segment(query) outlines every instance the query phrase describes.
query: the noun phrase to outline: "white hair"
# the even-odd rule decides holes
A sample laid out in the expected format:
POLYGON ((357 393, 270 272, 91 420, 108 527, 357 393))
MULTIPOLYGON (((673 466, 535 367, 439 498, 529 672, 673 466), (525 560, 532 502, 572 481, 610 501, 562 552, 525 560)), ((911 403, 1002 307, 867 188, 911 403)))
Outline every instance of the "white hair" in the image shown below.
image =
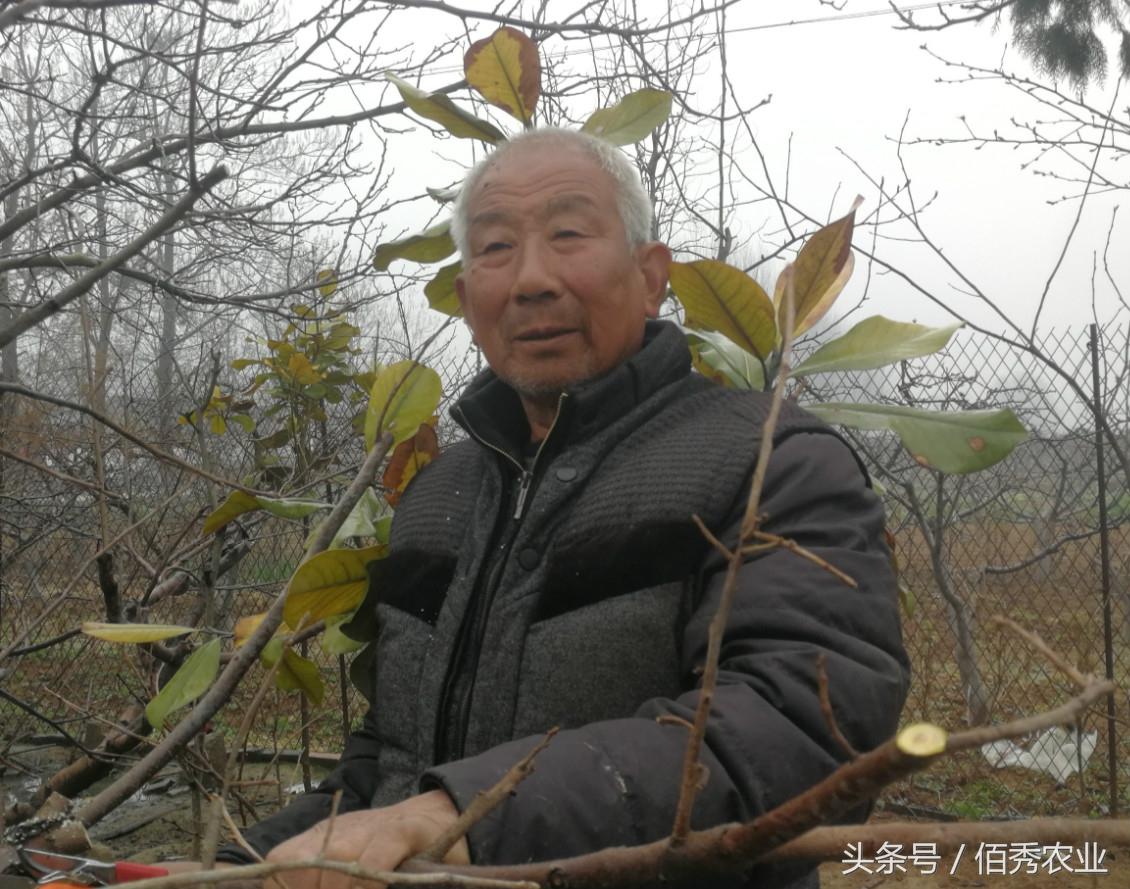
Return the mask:
POLYGON ((545 143, 546 147, 559 146, 573 146, 584 152, 613 178, 616 203, 629 245, 636 246, 652 239, 651 233, 653 214, 652 203, 641 182, 635 167, 618 147, 606 141, 577 130, 552 127, 545 127, 524 132, 503 143, 491 153, 479 161, 466 175, 455 203, 449 231, 461 256, 465 261, 469 254, 469 226, 470 200, 481 179, 490 168, 502 161, 508 152, 537 143, 545 143))

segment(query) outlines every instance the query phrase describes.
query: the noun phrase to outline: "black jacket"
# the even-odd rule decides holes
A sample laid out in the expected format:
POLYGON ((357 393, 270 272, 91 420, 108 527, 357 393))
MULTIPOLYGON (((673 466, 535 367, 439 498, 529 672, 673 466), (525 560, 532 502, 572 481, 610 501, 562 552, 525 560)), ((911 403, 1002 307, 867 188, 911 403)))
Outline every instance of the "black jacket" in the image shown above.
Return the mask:
MULTIPOLYGON (((726 544, 733 544, 745 506, 768 396, 723 389, 692 373, 684 337, 673 324, 651 323, 643 350, 605 377, 563 395, 556 422, 533 461, 525 454, 528 431, 516 393, 489 373, 474 382, 452 413, 470 434, 422 471, 408 488, 395 517, 389 558, 373 565, 371 589, 351 629, 374 639, 354 664, 353 676, 373 705, 337 768, 318 790, 246 832, 262 852, 327 815, 332 791, 343 789, 342 811, 390 804, 422 789, 444 787, 460 808, 491 785, 553 725, 562 728, 512 797, 468 835, 473 861, 499 863, 554 858, 661 838, 671 827, 687 730, 655 720, 666 713, 693 720, 698 677, 725 565, 691 521, 695 514, 726 544)), ((857 749, 872 748, 894 732, 909 680, 889 554, 882 540, 883 512, 856 457, 834 432, 795 406, 785 405, 763 491, 764 530, 793 539, 856 579, 857 590, 787 550, 752 555, 744 566, 722 651, 720 677, 703 756, 710 775, 694 809, 694 827, 750 818, 816 783, 844 759, 819 707, 815 663, 825 653, 838 726, 857 749)), ((794 878, 762 868, 752 885, 773 887, 794 878)))

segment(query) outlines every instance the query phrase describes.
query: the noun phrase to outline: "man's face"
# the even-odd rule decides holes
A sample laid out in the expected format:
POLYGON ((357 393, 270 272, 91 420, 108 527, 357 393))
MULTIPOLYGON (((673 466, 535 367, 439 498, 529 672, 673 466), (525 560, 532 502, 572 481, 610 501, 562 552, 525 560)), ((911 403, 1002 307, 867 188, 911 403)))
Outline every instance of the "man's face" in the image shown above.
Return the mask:
POLYGON ((579 147, 535 143, 516 148, 483 175, 469 201, 469 255, 455 284, 464 316, 491 369, 526 397, 553 395, 568 386, 601 376, 641 348, 645 318, 655 317, 665 292, 670 253, 657 242, 630 248, 617 207, 613 178, 579 147))

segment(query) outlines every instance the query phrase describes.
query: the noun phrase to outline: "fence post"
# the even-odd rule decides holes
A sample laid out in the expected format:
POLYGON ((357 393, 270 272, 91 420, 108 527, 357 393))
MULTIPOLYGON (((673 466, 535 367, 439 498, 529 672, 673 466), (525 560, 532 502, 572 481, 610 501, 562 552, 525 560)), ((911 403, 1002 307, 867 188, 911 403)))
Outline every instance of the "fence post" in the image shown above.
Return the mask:
MULTIPOLYGON (((1105 665, 1106 679, 1114 680, 1114 656, 1112 626, 1111 580, 1105 461, 1103 407, 1099 365, 1099 341, 1100 331, 1097 324, 1090 324, 1090 345, 1092 368, 1096 463, 1098 485, 1099 529, 1105 665)), ((1113 693, 1107 697, 1108 761, 1109 779, 1110 817, 1117 817, 1119 805, 1118 762, 1116 753, 1117 743, 1117 728, 1113 693)))

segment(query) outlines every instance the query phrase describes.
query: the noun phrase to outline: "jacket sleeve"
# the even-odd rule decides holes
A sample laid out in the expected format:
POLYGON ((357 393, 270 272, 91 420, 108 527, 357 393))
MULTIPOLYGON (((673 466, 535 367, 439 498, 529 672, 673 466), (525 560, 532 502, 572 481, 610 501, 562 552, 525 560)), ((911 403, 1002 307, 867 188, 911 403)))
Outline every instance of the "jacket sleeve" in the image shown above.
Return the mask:
MULTIPOLYGON (((336 767, 312 792, 299 795, 286 807, 243 831, 244 840, 263 857, 274 847, 330 816, 333 797, 338 790, 343 791, 337 812, 343 813, 368 807, 373 797, 378 776, 377 761, 380 746, 370 721, 371 711, 366 716, 362 727, 352 734, 336 767)), ((253 859, 240 845, 228 844, 217 850, 217 860, 239 864, 252 863, 253 859)))
MULTIPOLYGON (((788 550, 776 549, 751 556, 740 570, 737 594, 723 642, 718 684, 702 757, 710 778, 695 802, 692 823, 696 829, 756 817, 818 782, 845 759, 819 707, 816 660, 825 654, 831 699, 839 728, 857 750, 872 749, 894 733, 907 690, 909 670, 900 632, 896 582, 883 536, 883 509, 852 452, 835 435, 805 432, 784 438, 772 455, 762 495, 763 530, 792 539, 854 578, 859 588, 849 587, 824 569, 788 550)), ((670 834, 687 736, 683 727, 655 722, 663 714, 693 720, 701 666, 706 658, 708 625, 719 603, 725 572, 724 558, 714 552, 704 561, 700 594, 684 627, 682 663, 684 693, 676 699, 649 699, 629 718, 594 723, 559 733, 537 758, 534 771, 510 798, 471 831, 469 841, 474 862, 504 863, 572 856, 611 846, 640 844, 670 834)), ((437 766, 423 775, 422 788, 443 787, 462 809, 532 748, 535 737, 506 743, 474 757, 437 766)), ((737 497, 730 524, 719 536, 729 546, 735 542, 747 492, 737 497)), ((769 888, 795 877, 759 869, 758 885, 769 888)))

